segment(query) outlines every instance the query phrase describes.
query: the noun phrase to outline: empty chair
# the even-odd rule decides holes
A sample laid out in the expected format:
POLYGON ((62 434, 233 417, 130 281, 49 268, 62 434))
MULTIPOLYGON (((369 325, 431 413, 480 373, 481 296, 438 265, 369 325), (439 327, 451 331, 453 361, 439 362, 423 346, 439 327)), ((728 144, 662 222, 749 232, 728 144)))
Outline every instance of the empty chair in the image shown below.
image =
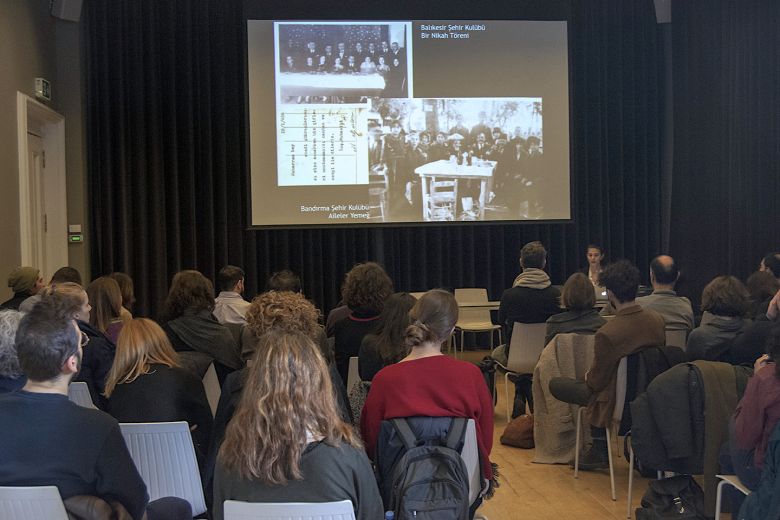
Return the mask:
POLYGON ((202 485, 192 440, 187 421, 159 423, 120 423, 120 428, 132 458, 147 488, 151 501, 166 497, 177 497, 189 501, 194 516, 204 513, 206 509, 202 485))
MULTIPOLYGON (((497 368, 504 372, 505 381, 506 403, 507 413, 506 417, 508 422, 511 416, 509 394, 509 375, 524 375, 531 378, 544 346, 544 340, 546 332, 546 323, 527 324, 515 322, 513 327, 507 367, 496 361, 497 368)), ((526 399, 532 399, 530 392, 526 399)))
POLYGON ((82 407, 95 409, 96 408, 92 400, 87 383, 83 382, 70 382, 68 390, 68 397, 70 401, 82 407))
POLYGON ((227 500, 224 503, 225 520, 355 520, 352 501, 346 500, 336 502, 314 503, 255 503, 227 500))
POLYGON ((68 520, 68 516, 57 487, 53 486, 42 486, 38 487, 0 487, 0 519, 7 520, 68 520))
POLYGON ((462 288, 455 290, 454 294, 459 306, 459 314, 456 329, 460 331, 460 342, 461 352, 464 348, 464 342, 465 332, 490 332, 490 346, 492 351, 493 343, 493 335, 494 331, 498 331, 499 335, 499 343, 501 343, 501 329, 500 325, 493 324, 489 308, 485 307, 479 307, 480 304, 489 304, 487 290, 483 288, 462 288), (477 304, 472 308, 469 306, 477 304))

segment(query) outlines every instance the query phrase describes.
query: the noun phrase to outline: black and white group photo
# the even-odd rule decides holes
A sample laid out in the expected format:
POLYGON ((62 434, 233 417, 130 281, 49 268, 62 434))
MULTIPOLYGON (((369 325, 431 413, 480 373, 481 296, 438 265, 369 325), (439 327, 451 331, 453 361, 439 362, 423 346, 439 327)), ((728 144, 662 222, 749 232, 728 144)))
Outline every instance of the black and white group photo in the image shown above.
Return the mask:
POLYGON ((450 221, 493 220, 507 217, 533 219, 542 217, 544 209, 542 107, 542 98, 392 99, 374 99, 368 117, 369 195, 373 209, 372 218, 382 221, 450 221))
POLYGON ((359 103, 375 97, 400 98, 407 97, 409 90, 409 23, 392 23, 380 24, 350 23, 326 24, 321 23, 281 23, 277 24, 278 76, 280 101, 287 104, 300 103, 359 103))

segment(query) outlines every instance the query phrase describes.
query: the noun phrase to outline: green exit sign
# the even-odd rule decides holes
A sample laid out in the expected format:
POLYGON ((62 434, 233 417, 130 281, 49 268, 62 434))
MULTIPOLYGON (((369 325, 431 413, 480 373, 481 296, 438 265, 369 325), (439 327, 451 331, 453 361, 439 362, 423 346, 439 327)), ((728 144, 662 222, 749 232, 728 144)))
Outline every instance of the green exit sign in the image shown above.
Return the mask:
POLYGON ((68 236, 69 243, 82 243, 83 241, 83 235, 79 234, 72 234, 68 236))

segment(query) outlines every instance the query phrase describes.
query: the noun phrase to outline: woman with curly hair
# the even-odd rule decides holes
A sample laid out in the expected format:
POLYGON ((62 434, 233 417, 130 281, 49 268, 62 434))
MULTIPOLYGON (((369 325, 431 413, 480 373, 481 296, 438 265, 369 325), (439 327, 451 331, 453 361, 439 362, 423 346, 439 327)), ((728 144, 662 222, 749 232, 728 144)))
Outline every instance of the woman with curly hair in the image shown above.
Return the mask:
POLYGON ((316 345, 306 334, 277 329, 262 335, 255 361, 249 369, 245 389, 235 416, 228 426, 224 442, 219 451, 215 476, 213 513, 216 520, 224 519, 223 504, 225 500, 257 502, 323 502, 351 500, 357 520, 375 520, 383 517, 382 503, 373 473, 358 436, 352 427, 339 418, 326 365, 316 345))
POLYGON ((243 366, 234 337, 229 330, 218 322, 212 313, 215 306, 213 284, 197 270, 185 270, 179 272, 174 276, 170 290, 164 303, 161 318, 162 325, 174 348, 178 352, 194 351, 206 354, 213 359, 219 379, 222 383, 228 373, 243 366))
MULTIPOLYGON (((303 294, 286 291, 269 291, 256 296, 246 314, 247 323, 242 332, 243 355, 249 367, 263 361, 263 337, 272 331, 280 331, 303 334, 322 348, 323 341, 327 345, 322 328, 319 323, 320 312, 303 294)), ((224 437, 226 428, 234 414, 243 393, 250 368, 245 368, 229 375, 225 380, 215 416, 213 438, 204 478, 207 491, 211 487, 216 455, 224 437)), ((331 385, 340 415, 346 422, 350 419, 344 386, 333 364, 327 362, 323 356, 330 375, 331 385)))
POLYGON ((26 378, 23 374, 19 365, 15 343, 16 330, 23 315, 21 312, 9 309, 7 310, 0 310, 0 393, 11 392, 22 388, 26 382, 26 378))
POLYGON ((152 320, 141 318, 128 321, 123 327, 118 339, 114 363, 106 381, 104 394, 108 401, 107 411, 120 422, 154 422, 187 421, 191 427, 193 441, 198 460, 203 464, 209 446, 213 422, 213 418, 201 379, 189 371, 180 368, 178 356, 162 328, 152 320))
POLYGON ((384 307, 385 300, 393 293, 393 283, 383 268, 375 262, 366 262, 355 266, 347 274, 342 289, 342 299, 350 310, 349 315, 335 324, 334 329, 335 342, 334 346, 336 366, 342 379, 346 382, 350 357, 357 356, 364 336, 375 331, 379 323, 379 317, 384 307))

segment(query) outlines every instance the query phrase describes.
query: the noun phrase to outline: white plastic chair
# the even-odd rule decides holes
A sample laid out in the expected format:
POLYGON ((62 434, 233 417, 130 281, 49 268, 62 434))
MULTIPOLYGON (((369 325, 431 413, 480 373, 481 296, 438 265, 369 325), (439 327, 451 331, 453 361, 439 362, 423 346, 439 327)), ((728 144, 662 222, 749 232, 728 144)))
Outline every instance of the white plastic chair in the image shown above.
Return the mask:
POLYGON ((502 341, 501 332, 501 326, 493 323, 491 317, 489 308, 484 308, 463 306, 463 304, 485 304, 489 303, 487 290, 483 288, 463 288, 454 290, 454 296, 459 305, 459 314, 456 329, 460 331, 460 342, 461 352, 464 352, 464 342, 465 332, 490 332, 490 346, 492 351, 493 345, 493 335, 496 330, 499 334, 499 345, 502 341))
POLYGON ((88 386, 86 382, 73 382, 69 384, 68 393, 68 397, 70 401, 82 407, 96 409, 96 407, 93 402, 88 386))
MULTIPOLYGON (((627 384, 627 357, 622 357, 619 363, 617 371, 616 394, 616 402, 612 417, 611 424, 605 428, 609 465, 612 501, 616 501, 613 458, 611 444, 611 430, 614 425, 620 425, 622 418, 625 403, 627 384)), ((574 478, 578 478, 580 444, 581 440, 582 420, 582 412, 588 407, 582 407, 578 409, 577 417, 575 451, 575 465, 574 478)), ((630 518, 631 500, 633 478, 633 452, 630 448, 629 443, 630 459, 629 475, 628 498, 628 518, 630 518)))
POLYGON ((675 346, 681 348, 684 352, 686 349, 688 330, 665 330, 665 342, 666 346, 675 346))
POLYGON ((359 358, 355 356, 349 358, 349 362, 347 380, 346 384, 347 384, 346 388, 347 392, 351 391, 355 383, 361 381, 359 374, 359 358))
POLYGON ((146 486, 151 500, 172 496, 186 500, 191 504, 193 517, 206 512, 206 507, 200 475, 190 431, 186 421, 179 422, 145 423, 120 423, 120 428, 132 458, 146 486))
POLYGON ((716 502, 715 520, 720 520, 721 516, 721 507, 723 487, 729 484, 747 496, 751 494, 751 490, 744 485, 736 475, 715 475, 720 481, 717 487, 716 502))
POLYGON ((68 516, 57 487, 53 486, 42 486, 38 487, 0 487, 0 519, 7 520, 68 520, 68 516))
POLYGON ((506 418, 509 423, 511 416, 509 384, 509 375, 532 375, 541 354, 545 346, 544 341, 546 333, 546 323, 527 324, 515 322, 513 326, 508 359, 506 367, 497 361, 496 366, 504 372, 505 384, 506 407, 507 411, 506 418))
POLYGON ((203 384, 207 399, 213 416, 217 413, 216 412, 221 394, 221 386, 220 386, 214 363, 211 363, 203 377, 203 384))
POLYGON ((321 503, 254 503, 229 500, 225 500, 224 505, 224 520, 355 520, 353 503, 349 500, 321 503))

